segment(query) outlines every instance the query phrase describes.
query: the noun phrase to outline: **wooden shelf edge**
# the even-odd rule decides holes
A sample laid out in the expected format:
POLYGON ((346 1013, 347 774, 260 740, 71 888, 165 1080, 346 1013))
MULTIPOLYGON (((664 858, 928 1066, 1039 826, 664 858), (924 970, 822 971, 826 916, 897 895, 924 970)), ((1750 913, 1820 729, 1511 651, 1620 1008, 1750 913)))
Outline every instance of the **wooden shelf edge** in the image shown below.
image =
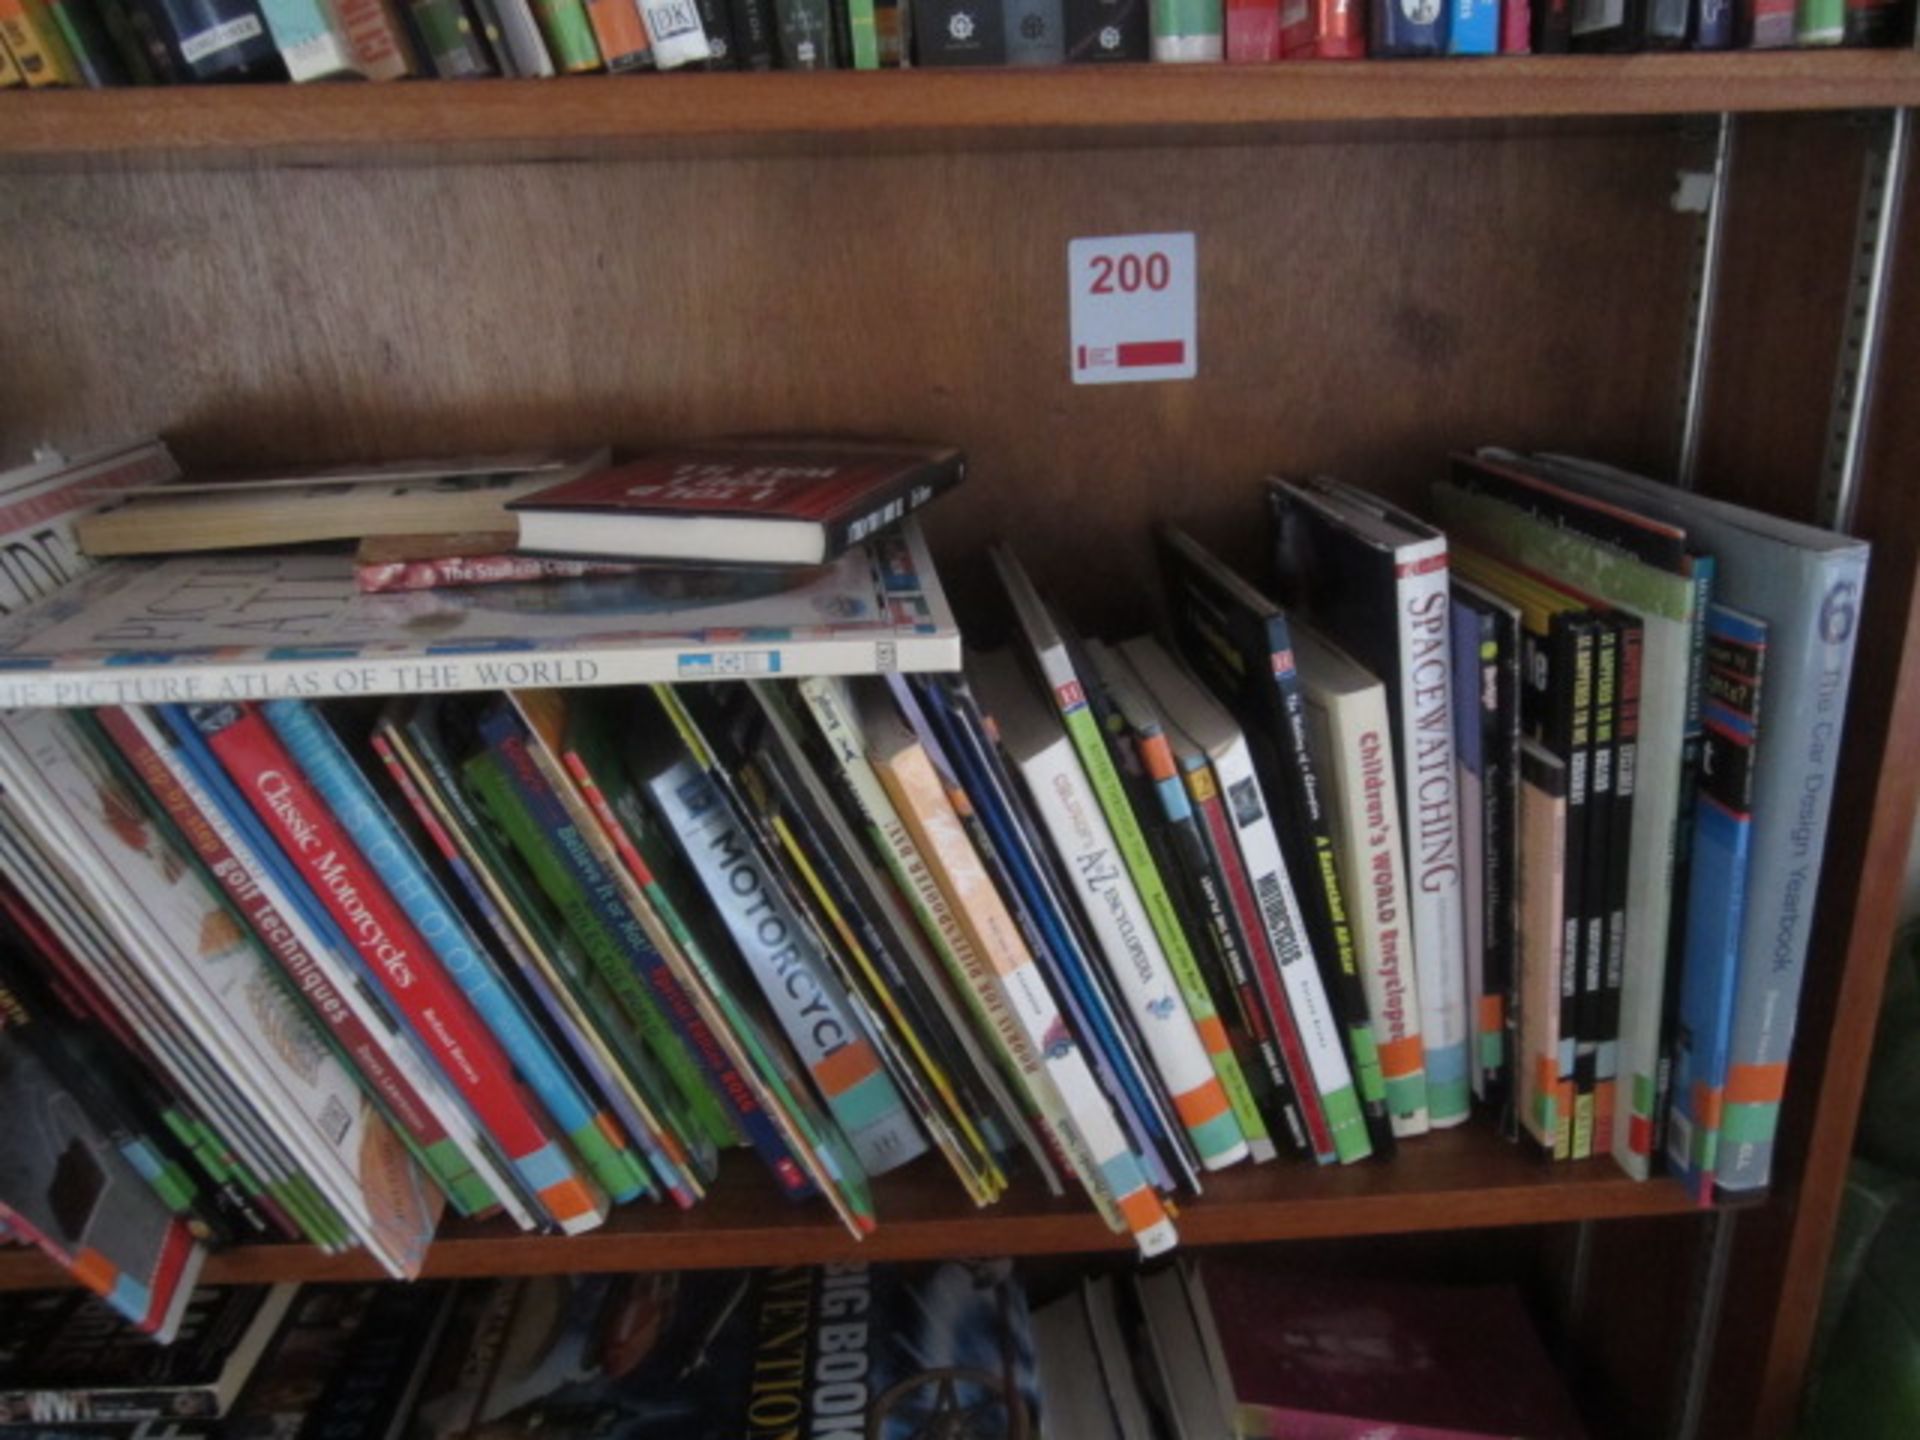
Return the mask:
MULTIPOLYGON (((519 1234, 496 1223, 451 1224, 430 1253, 425 1275, 436 1278, 807 1264, 860 1259, 874 1262, 1126 1251, 1131 1242, 1107 1231, 1082 1203, 1050 1200, 1028 1185, 984 1211, 964 1209, 950 1179, 928 1165, 876 1187, 881 1226, 865 1241, 855 1241, 814 1206, 783 1203, 742 1166, 731 1166, 720 1190, 694 1211, 624 1208, 601 1230, 573 1238, 519 1234)), ((1694 1211, 1682 1188, 1670 1181, 1634 1182, 1605 1159, 1554 1168, 1539 1164, 1480 1131, 1434 1137, 1390 1164, 1321 1172, 1289 1164, 1217 1177, 1177 1218, 1184 1244, 1196 1247, 1666 1216, 1694 1211)), ((238 1246, 210 1257, 205 1283, 356 1281, 381 1278, 364 1254, 330 1257, 307 1245, 238 1246)), ((34 1251, 0 1253, 0 1292, 62 1284, 62 1275, 34 1251)))
POLYGON ((1148 66, 596 77, 538 80, 196 87, 0 94, 0 165, 13 167, 85 163, 316 164, 585 157, 605 153, 672 154, 686 149, 852 151, 1252 138, 1301 125, 1676 115, 1707 112, 1878 108, 1920 104, 1920 53, 1834 50, 1303 63, 1266 66, 1148 66))

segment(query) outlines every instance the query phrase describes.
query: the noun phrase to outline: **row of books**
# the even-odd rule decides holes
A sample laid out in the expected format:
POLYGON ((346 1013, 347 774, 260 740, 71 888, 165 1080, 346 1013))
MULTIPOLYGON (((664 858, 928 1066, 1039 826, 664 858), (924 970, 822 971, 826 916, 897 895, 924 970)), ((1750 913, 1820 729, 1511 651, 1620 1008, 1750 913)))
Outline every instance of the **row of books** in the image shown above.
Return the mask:
POLYGON ((1550 53, 1569 51, 1897 44, 1911 28, 1910 8, 1899 0, 1426 0, 983 0, 0 0, 0 85, 101 87, 241 80, 458 78, 681 69, 873 69, 917 65, 1029 65, 1127 61, 1264 63, 1287 59, 1550 53))
POLYGON ((889 1439, 955 1433, 1012 1440, 1213 1440, 1271 1435, 1339 1440, 1387 1434, 1449 1440, 1526 1434, 1534 1440, 1574 1440, 1583 1430, 1516 1293, 1502 1286, 1450 1287, 1300 1279, 1267 1262, 1185 1265, 1126 1275, 1092 1274, 1070 1284, 1022 1275, 1004 1260, 917 1267, 842 1266, 635 1276, 590 1275, 411 1286, 286 1286, 201 1291, 193 1297, 191 1337, 163 1350, 73 1291, 21 1297, 0 1325, 0 1435, 34 1437, 79 1433, 131 1440, 350 1436, 462 1440, 536 1434, 558 1440, 716 1440, 746 1434, 889 1439))
MULTIPOLYGON (((1173 1208, 1221 1168, 1294 1154, 1325 1164, 1359 1162, 1482 1110, 1549 1157, 1611 1156, 1641 1179, 1666 1161, 1703 1200, 1766 1185, 1850 673, 1867 546, 1579 461, 1493 452, 1459 458, 1428 500, 1443 529, 1338 481, 1269 481, 1272 599, 1176 529, 1156 535, 1164 628, 1104 643, 1076 632, 1004 547, 992 552, 1012 644, 964 651, 913 517, 775 591, 626 611, 633 575, 390 595, 359 593, 350 554, 255 551, 108 562, 0 629, 0 703, 25 706, 0 719, 0 855, 11 1001, 0 1086, 29 1126, 5 1204, 18 1227, 99 1288, 123 1288, 157 1330, 203 1236, 274 1235, 365 1247, 397 1275, 418 1272, 441 1205, 572 1232, 595 1227, 618 1200, 698 1204, 725 1146, 746 1143, 789 1197, 818 1196, 858 1236, 881 1220, 867 1178, 933 1154, 975 1204, 992 1204, 1023 1164, 1057 1194, 1072 1189, 1150 1255, 1177 1242, 1173 1208), (121 1203, 166 1201, 145 1227, 98 1225, 100 1186, 70 1188, 79 1153, 121 1203)), ((148 511, 165 488, 99 516, 148 511)))

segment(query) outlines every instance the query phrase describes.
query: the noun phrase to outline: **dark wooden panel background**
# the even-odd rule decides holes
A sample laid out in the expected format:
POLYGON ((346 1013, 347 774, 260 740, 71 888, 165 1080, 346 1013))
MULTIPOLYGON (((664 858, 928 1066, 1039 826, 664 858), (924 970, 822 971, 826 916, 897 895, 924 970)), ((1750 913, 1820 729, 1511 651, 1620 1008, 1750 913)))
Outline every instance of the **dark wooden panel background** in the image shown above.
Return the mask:
POLYGON ((0 175, 0 453, 154 428, 167 432, 190 463, 340 460, 609 439, 622 445, 738 428, 839 428, 924 434, 964 443, 976 460, 972 495, 936 514, 936 542, 956 562, 995 531, 1015 537, 1079 609, 1131 619, 1146 517, 1176 516, 1251 559, 1255 478, 1270 468, 1332 470, 1369 483, 1415 491, 1452 445, 1553 442, 1664 469, 1676 434, 1690 220, 1670 208, 1674 171, 1697 148, 1669 121, 1492 138, 1448 134, 1244 148, 415 168, 0 175), (1200 379, 1186 384, 1073 387, 1067 369, 1065 246, 1074 236, 1193 229, 1200 253, 1200 379))

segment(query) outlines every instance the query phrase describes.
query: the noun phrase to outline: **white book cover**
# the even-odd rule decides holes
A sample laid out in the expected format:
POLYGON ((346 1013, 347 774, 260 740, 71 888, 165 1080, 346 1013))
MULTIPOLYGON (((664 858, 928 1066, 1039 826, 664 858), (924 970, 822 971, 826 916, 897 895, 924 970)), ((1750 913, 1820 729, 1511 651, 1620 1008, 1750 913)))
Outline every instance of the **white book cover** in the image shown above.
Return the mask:
POLYGON ((1290 621, 1296 664, 1305 696, 1310 739, 1328 788, 1336 861, 1341 871, 1395 1136, 1415 1136, 1430 1129, 1421 1016, 1390 724, 1383 685, 1330 640, 1296 615, 1290 621))
POLYGON ((95 909, 121 946, 212 1056, 246 1084, 283 1141, 360 1240, 391 1274, 409 1279, 418 1274, 439 1217, 439 1198, 347 1068, 199 875, 154 827, 139 803, 86 741, 56 713, 30 712, 7 717, 7 738, 38 780, 32 795, 50 841, 57 835, 95 909))
POLYGON ((854 548, 829 565, 795 573, 654 570, 576 580, 388 594, 361 594, 349 555, 299 552, 221 554, 107 564, 0 627, 0 706, 43 707, 397 694, 960 668, 959 632, 917 526, 911 519, 901 529, 854 548))
POLYGON ((1032 688, 1008 652, 972 657, 968 676, 1021 776, 1101 953, 1114 986, 1125 1001, 1153 1064, 1206 1169, 1220 1169, 1245 1157, 1247 1150, 1152 926, 1081 764, 1062 724, 1032 688), (1224 1147, 1214 1137, 1220 1120, 1232 1143, 1224 1147))
POLYGON ((83 455, 72 460, 54 457, 0 476, 0 616, 7 616, 45 598, 96 566, 79 547, 74 534, 75 521, 104 503, 111 493, 123 493, 170 481, 179 474, 178 466, 162 441, 147 440, 83 455))

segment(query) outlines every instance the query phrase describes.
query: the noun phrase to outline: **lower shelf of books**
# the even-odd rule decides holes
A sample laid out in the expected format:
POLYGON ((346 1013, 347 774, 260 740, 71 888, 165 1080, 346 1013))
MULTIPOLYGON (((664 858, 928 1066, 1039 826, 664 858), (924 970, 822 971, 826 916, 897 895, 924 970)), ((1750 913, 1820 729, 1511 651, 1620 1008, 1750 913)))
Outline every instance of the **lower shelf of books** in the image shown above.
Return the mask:
MULTIPOLYGON (((626 1206, 597 1231, 574 1237, 522 1234, 503 1222, 448 1223, 428 1258, 425 1275, 442 1278, 819 1263, 854 1258, 885 1261, 1130 1249, 1131 1239, 1108 1232, 1080 1199, 1052 1199, 1027 1178, 995 1206, 973 1209, 938 1165, 925 1161, 875 1184, 879 1229, 865 1241, 854 1242, 820 1203, 789 1203, 776 1195, 748 1155, 735 1155, 707 1200, 690 1211, 626 1206)), ((1549 1166, 1477 1123, 1403 1146, 1391 1161, 1322 1168, 1283 1161, 1210 1178, 1204 1196, 1184 1204, 1177 1221, 1183 1243, 1194 1246, 1584 1221, 1683 1213, 1692 1207, 1681 1186, 1669 1180, 1634 1182, 1609 1159, 1549 1166)), ((212 1255, 202 1277, 208 1284, 378 1279, 379 1268, 363 1254, 330 1257, 307 1245, 251 1245, 212 1255)), ((0 1291, 64 1284, 62 1274, 35 1251, 0 1252, 0 1291)))

